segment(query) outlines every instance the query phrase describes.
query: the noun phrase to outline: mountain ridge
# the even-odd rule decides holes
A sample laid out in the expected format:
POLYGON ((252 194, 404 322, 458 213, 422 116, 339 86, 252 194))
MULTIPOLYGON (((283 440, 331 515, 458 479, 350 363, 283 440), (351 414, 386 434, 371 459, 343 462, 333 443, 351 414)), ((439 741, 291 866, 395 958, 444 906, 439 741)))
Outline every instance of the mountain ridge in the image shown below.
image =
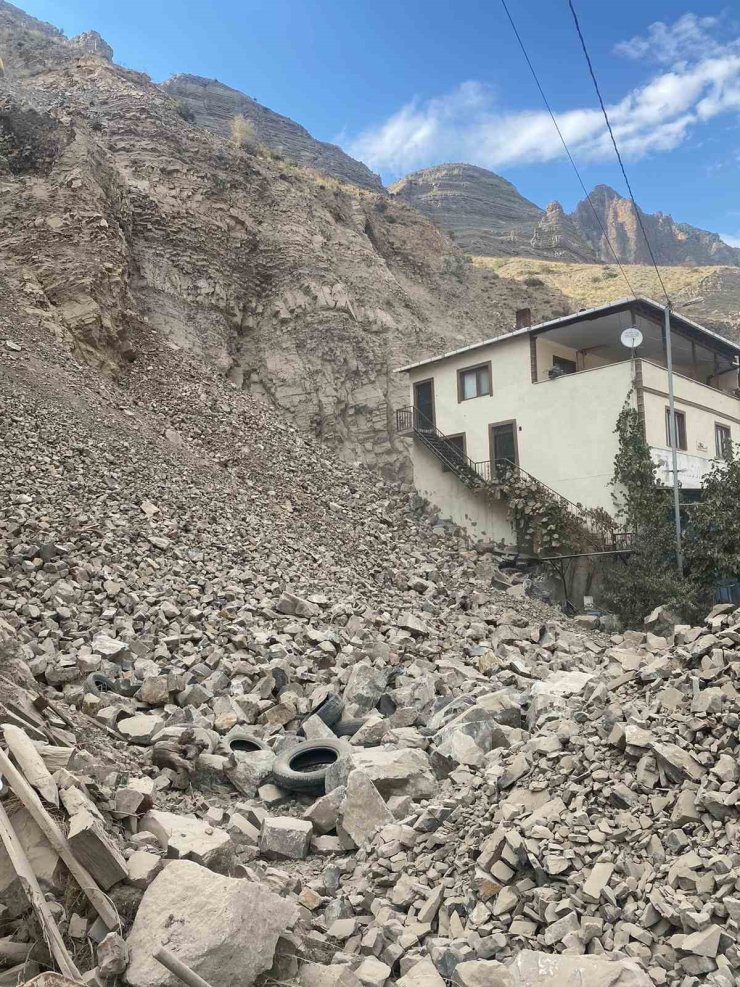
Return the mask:
MULTIPOLYGON (((408 175, 389 186, 389 192, 421 211, 440 227, 454 234, 456 241, 463 249, 480 256, 528 256, 580 262, 614 262, 613 248, 620 263, 634 264, 650 263, 651 259, 633 203, 608 185, 600 184, 568 214, 554 201, 543 210, 520 194, 514 185, 496 174, 478 166, 450 163, 419 170, 408 175)), ((669 213, 659 212, 651 214, 639 209, 640 215, 658 264, 719 265, 740 266, 740 249, 725 244, 717 234, 675 221, 669 213)))

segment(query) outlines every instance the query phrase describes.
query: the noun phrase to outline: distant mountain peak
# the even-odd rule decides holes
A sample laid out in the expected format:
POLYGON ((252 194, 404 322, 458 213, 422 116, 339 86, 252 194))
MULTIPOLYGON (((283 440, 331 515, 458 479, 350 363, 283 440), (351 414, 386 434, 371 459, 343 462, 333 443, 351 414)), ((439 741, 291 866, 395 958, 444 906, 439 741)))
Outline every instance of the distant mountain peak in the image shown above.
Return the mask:
POLYGON ((715 234, 676 221, 667 213, 647 214, 641 208, 638 221, 632 201, 607 184, 599 184, 568 215, 558 201, 550 202, 544 210, 522 196, 510 181, 486 169, 462 163, 448 163, 417 171, 392 184, 388 191, 413 205, 428 216, 442 229, 453 234, 458 244, 469 253, 493 256, 516 256, 545 257, 583 262, 614 262, 613 247, 621 263, 652 263, 639 219, 647 230, 651 246, 659 264, 722 265, 740 266, 740 249, 728 246, 715 234))

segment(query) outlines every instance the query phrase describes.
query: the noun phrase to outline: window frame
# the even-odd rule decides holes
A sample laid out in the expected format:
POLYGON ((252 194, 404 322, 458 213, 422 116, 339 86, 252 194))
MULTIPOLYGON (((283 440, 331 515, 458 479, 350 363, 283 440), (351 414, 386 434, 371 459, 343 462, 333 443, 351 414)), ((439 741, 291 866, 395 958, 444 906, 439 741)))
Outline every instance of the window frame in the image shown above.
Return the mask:
POLYGON ((495 472, 496 467, 494 433, 494 429, 506 425, 511 425, 513 434, 514 446, 514 465, 519 466, 518 428, 516 419, 510 419, 490 423, 488 427, 489 439, 489 454, 492 476, 495 472))
MULTIPOLYGON (((481 363, 458 369, 457 374, 457 391, 458 403, 465 401, 473 400, 477 398, 493 395, 492 363, 490 360, 481 363), (464 385, 463 381, 464 375, 473 372, 477 372, 482 370, 487 370, 488 375, 489 391, 484 393, 477 393, 471 397, 466 398, 464 395, 464 385)), ((477 376, 476 378, 476 387, 477 385, 477 376)))
MULTIPOLYGON (((676 418, 677 443, 676 447, 678 451, 688 452, 688 447, 687 417, 685 412, 678 409, 674 409, 676 418), (682 434, 681 422, 683 425, 683 444, 681 444, 682 434)), ((670 407, 665 405, 665 428, 666 446, 671 449, 670 422, 670 407)))
POLYGON ((719 438, 719 431, 721 430, 726 433, 725 441, 729 443, 731 451, 732 445, 732 431, 730 426, 723 423, 723 422, 714 421, 715 447, 715 458, 718 459, 727 460, 730 458, 724 450, 720 447, 719 438))
MULTIPOLYGON (((464 457, 467 457, 467 445, 466 432, 460 432, 444 436, 448 441, 451 440, 462 439, 462 453, 464 457)), ((442 466, 442 472, 452 472, 450 467, 443 463, 442 466)))
POLYGON ((578 372, 577 364, 577 360, 572 360, 569 358, 556 354, 552 354, 552 368, 559 366, 563 370, 564 374, 573 374, 578 372), (573 368, 571 369, 566 369, 562 367, 562 363, 566 363, 573 368), (555 361, 560 361, 559 363, 555 361))

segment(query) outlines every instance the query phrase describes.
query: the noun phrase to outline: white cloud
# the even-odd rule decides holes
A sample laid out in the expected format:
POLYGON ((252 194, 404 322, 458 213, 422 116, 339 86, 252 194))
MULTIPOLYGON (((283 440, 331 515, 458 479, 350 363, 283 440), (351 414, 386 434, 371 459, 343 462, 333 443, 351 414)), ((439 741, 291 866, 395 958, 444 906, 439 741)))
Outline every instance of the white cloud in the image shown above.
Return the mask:
MULTIPOLYGON (((563 156, 563 147, 545 110, 510 111, 500 105, 492 88, 478 81, 466 81, 450 93, 427 100, 412 99, 384 121, 364 131, 345 144, 347 151, 374 169, 394 175, 444 161, 463 161, 494 169, 519 164, 548 161, 563 156)), ((627 157, 635 159, 653 152, 671 150, 683 142, 695 126, 727 112, 740 111, 740 39, 709 43, 711 29, 717 26, 719 19, 686 14, 673 25, 651 24, 646 38, 635 38, 618 46, 621 52, 637 58, 642 45, 659 46, 661 57, 668 61, 667 52, 680 53, 684 59, 607 108, 621 149, 627 157), (692 50, 693 60, 686 57, 692 50)), ((558 124, 571 150, 582 160, 602 160, 613 154, 600 110, 592 106, 576 108, 557 115, 558 124)))
POLYGON ((634 59, 648 58, 664 63, 672 63, 696 60, 699 55, 716 55, 721 53, 725 46, 713 36, 713 30, 718 27, 721 18, 712 16, 698 16, 692 13, 686 13, 671 25, 659 21, 649 25, 646 36, 638 36, 616 45, 614 50, 618 53, 634 59))
POLYGON ((728 245, 732 247, 740 248, 740 233, 736 234, 726 234, 722 233, 718 236, 728 245))

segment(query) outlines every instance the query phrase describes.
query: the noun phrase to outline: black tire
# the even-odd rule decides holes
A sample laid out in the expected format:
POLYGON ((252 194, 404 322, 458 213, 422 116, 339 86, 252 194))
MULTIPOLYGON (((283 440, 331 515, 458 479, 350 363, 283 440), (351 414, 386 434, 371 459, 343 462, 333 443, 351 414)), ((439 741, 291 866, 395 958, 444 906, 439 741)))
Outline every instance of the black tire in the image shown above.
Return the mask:
POLYGON ((334 725, 333 730, 337 736, 353 736, 363 726, 366 721, 364 718, 355 718, 353 719, 341 720, 334 725))
POLYGON ((344 702, 337 694, 331 694, 327 696, 311 714, 319 717, 327 726, 332 727, 340 718, 344 709, 344 702))
POLYGON ((94 672, 87 676, 84 683, 84 692, 91 695, 102 698, 108 692, 115 693, 119 693, 114 681, 102 673, 94 672))
POLYGON ((272 773, 274 781, 281 788, 294 791, 309 791, 322 788, 328 767, 339 759, 343 752, 342 746, 337 742, 329 740, 323 740, 303 743, 277 758, 273 766, 272 773))
POLYGON ((253 753, 257 751, 269 751, 270 749, 266 743, 244 730, 233 730, 222 742, 224 747, 230 752, 236 754, 246 754, 253 753))

